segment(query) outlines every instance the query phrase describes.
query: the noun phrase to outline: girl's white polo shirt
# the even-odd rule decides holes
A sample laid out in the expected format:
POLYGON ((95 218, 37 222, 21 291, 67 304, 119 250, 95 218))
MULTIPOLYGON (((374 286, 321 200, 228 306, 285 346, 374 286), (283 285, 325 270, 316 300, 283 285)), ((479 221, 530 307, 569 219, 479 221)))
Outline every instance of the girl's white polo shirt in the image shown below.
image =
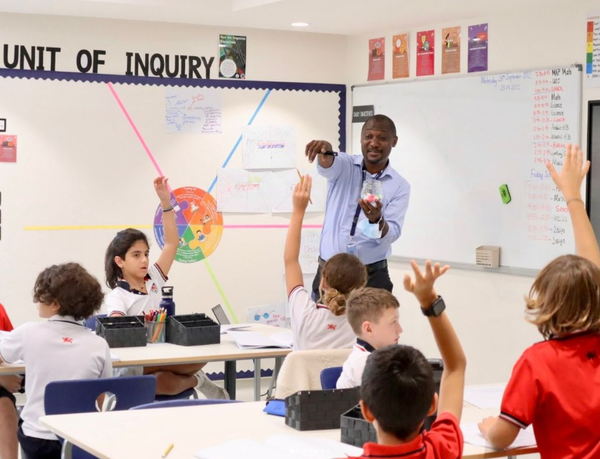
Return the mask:
POLYGON ((44 404, 45 385, 53 381, 112 377, 112 364, 108 345, 106 341, 93 333, 71 317, 55 315, 46 321, 27 323, 4 335, 0 341, 0 356, 6 363, 14 363, 20 360, 24 361, 26 366, 26 377, 25 386, 27 401, 21 414, 23 431, 27 436, 55 441, 58 438, 39 423, 39 418, 45 415, 44 404))
POLYGON ((155 309, 159 309, 162 296, 162 288, 168 279, 163 273, 159 266, 155 263, 149 267, 145 282, 147 294, 130 288, 127 282, 123 280, 118 280, 118 286, 114 289, 106 296, 105 300, 108 316, 115 314, 126 316, 141 315, 155 309))
POLYGON ((338 349, 351 348, 357 338, 347 320, 346 315, 337 316, 332 313, 327 306, 315 303, 304 286, 299 286, 292 290, 289 297, 290 313, 290 320, 293 334, 295 350, 330 349, 338 349))

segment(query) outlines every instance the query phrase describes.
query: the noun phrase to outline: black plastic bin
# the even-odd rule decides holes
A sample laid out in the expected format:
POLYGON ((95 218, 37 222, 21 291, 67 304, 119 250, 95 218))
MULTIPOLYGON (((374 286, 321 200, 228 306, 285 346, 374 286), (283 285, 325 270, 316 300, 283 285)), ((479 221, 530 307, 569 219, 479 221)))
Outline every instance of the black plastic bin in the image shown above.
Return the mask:
POLYGON ((167 319, 167 328, 166 341, 173 344, 188 346, 214 344, 220 343, 220 325, 203 313, 169 316, 167 319))
POLYGON ((97 317, 96 333, 107 341, 110 348, 146 346, 146 329, 143 317, 137 316, 113 317, 97 317))

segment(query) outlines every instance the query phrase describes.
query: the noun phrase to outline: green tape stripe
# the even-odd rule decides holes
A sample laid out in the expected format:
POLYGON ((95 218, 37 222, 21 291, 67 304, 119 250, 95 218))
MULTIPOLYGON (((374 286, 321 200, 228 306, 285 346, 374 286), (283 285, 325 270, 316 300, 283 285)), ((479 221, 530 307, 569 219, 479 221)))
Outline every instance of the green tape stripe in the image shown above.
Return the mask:
POLYGON ((216 286, 235 324, 238 324, 239 322, 236 315, 231 306, 218 280, 217 279, 215 273, 205 257, 204 262, 212 279, 216 286))

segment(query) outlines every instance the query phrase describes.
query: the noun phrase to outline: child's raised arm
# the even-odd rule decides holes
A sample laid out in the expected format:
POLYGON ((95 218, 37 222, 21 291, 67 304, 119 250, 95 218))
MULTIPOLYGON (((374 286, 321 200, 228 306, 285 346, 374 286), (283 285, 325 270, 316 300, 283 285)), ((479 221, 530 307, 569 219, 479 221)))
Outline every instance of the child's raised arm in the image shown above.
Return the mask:
POLYGON ((154 180, 154 186, 156 193, 160 200, 161 206, 163 210, 163 226, 165 239, 165 243, 161 253, 156 263, 157 263, 164 275, 167 276, 174 261, 178 245, 178 232, 175 217, 175 212, 172 206, 170 198, 171 194, 168 187, 168 178, 163 177, 159 177, 154 180))
POLYGON ((303 277, 299 260, 299 255, 301 239, 301 231, 304 215, 309 202, 312 183, 312 177, 306 174, 301 181, 295 187, 292 198, 293 206, 292 214, 286 240, 284 251, 284 264, 285 270, 286 288, 288 296, 294 288, 303 284, 303 277))
MULTIPOLYGON (((444 364, 444 369, 441 382, 438 409, 438 413, 449 412, 460 420, 462 411, 466 363, 466 358, 460 343, 446 312, 442 311, 438 317, 430 316, 428 318, 438 348, 441 354, 444 364)), ((404 279, 404 286, 406 290, 414 294, 423 310, 428 310, 438 298, 434 286, 435 280, 445 273, 450 266, 441 267, 438 262, 432 267, 431 262, 427 260, 424 275, 420 270, 414 259, 411 263, 415 276, 414 282, 407 274, 404 279)))
POLYGON ((549 162, 546 166, 550 173, 554 182, 561 191, 563 195, 571 217, 574 233, 576 249, 576 254, 591 261, 598 266, 600 266, 600 253, 595 235, 588 216, 585 209, 585 205, 580 195, 581 184, 588 172, 590 167, 590 162, 583 159, 583 153, 578 146, 569 144, 566 149, 563 167, 560 173, 557 172, 552 164, 549 162))

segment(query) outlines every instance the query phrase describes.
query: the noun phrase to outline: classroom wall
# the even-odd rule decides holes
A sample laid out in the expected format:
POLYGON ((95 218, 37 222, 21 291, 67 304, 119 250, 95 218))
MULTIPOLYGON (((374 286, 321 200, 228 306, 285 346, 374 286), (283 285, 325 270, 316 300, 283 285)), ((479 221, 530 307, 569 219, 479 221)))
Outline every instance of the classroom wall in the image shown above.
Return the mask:
MULTIPOLYGON (((104 20, 67 17, 0 14, 2 26, 2 44, 35 46, 56 46, 62 48, 56 68, 62 71, 76 71, 75 54, 82 48, 107 50, 106 63, 99 73, 122 75, 125 71, 125 52, 180 54, 215 57, 211 77, 218 77, 218 34, 247 35, 247 79, 274 81, 322 83, 344 83, 344 72, 331 69, 345 69, 345 37, 340 36, 186 25, 104 20)), ((0 189, 3 193, 2 206, 2 239, 0 243, 0 302, 5 304, 15 325, 37 318, 37 311, 31 300, 31 290, 37 273, 50 263, 87 260, 84 266, 103 282, 103 252, 117 230, 55 231, 40 232, 34 235, 22 229, 36 219, 28 217, 25 209, 11 207, 11 196, 30 193, 27 187, 6 189, 9 179, 14 184, 15 175, 27 172, 23 155, 20 164, 0 164, 0 189), (18 244, 33 244, 40 246, 39 258, 21 259, 18 244), (20 221, 29 220, 25 225, 14 226, 16 211, 20 221)), ((285 302, 282 255, 285 229, 239 230, 234 234, 225 230, 219 247, 210 260, 217 279, 240 320, 245 321, 247 308, 285 302), (227 244, 231 256, 223 256, 223 249, 227 244)), ((138 155, 139 162, 130 173, 147 175, 146 185, 136 184, 123 193, 123 200, 138 209, 142 207, 148 219, 141 221, 127 219, 117 222, 114 218, 122 213, 118 210, 102 216, 108 207, 98 189, 85 198, 89 205, 97 207, 100 213, 89 224, 150 225, 157 201, 150 183, 155 174, 140 145, 131 144, 125 155, 138 155)), ((204 263, 185 265, 176 263, 170 274, 171 282, 175 287, 175 299, 180 313, 206 311, 223 300, 204 263)), ((85 194, 85 181, 74 170, 72 184, 61 183, 49 188, 45 196, 30 196, 32 204, 56 208, 55 218, 46 225, 64 225, 83 224, 76 214, 69 214, 70 199, 61 204, 61 192, 68 189, 85 194)), ((287 224, 289 216, 248 215, 240 217, 259 223, 287 224)), ((120 170, 106 186, 127 188, 127 181, 120 170)), ((171 184, 175 187, 191 185, 206 189, 207 183, 179 180, 175 177, 171 184)), ((151 230, 147 230, 151 244, 151 258, 156 259, 158 249, 151 230)), ((282 114, 281 122, 292 120, 296 112, 292 103, 288 114, 282 114)), ((314 214, 307 219, 307 223, 319 224, 323 215, 314 214)), ((21 123, 22 142, 26 140, 25 133, 31 134, 31 127, 21 123)), ((75 163, 69 161, 68 154, 79 155, 80 151, 63 154, 67 167, 73 168, 75 163)), ((88 139, 92 142, 110 142, 112 132, 106 132, 106 139, 88 139)), ((15 130, 16 122, 8 118, 8 131, 15 130)), ((140 132, 151 139, 152 135, 140 124, 140 132)), ((241 160, 234 158, 231 165, 241 168, 241 160)), ((48 172, 60 165, 49 161, 48 172)), ((220 165, 228 153, 219 151, 220 165)), ((235 223, 235 218, 225 215, 226 223, 235 223)), ((198 149, 202 151, 202 136, 198 134, 198 149)), ((36 178, 21 176, 21 184, 36 178)), ((191 174, 191 170, 183 168, 177 174, 191 174)), ((42 147, 38 152, 41 160, 45 157, 42 147)), ((103 169, 97 158, 91 162, 103 169)), ((212 166, 210 173, 214 176, 217 166, 212 166)), ((45 226, 39 220, 35 225, 45 226)))
MULTIPOLYGON (((442 28, 461 25, 462 29, 461 74, 467 75, 467 41, 468 25, 489 22, 489 73, 495 73, 566 65, 585 62, 585 31, 587 14, 595 10, 592 0, 578 2, 565 2, 564 8, 531 9, 525 6, 509 14, 470 18, 447 23, 425 24, 415 27, 402 27, 402 13, 398 11, 399 25, 397 29, 375 32, 368 36, 348 37, 346 82, 350 85, 367 84, 368 64, 368 39, 386 36, 386 82, 401 81, 392 79, 391 39, 394 34, 410 32, 410 79, 416 79, 416 31, 436 29, 435 76, 425 78, 441 78, 441 56, 439 42, 442 28)), ((513 365, 524 349, 541 338, 536 329, 524 320, 524 296, 528 291, 534 278, 456 269, 451 269, 438 283, 438 292, 446 298, 449 313, 463 344, 468 358, 467 383, 490 383, 508 380, 513 365)), ((401 288, 403 276, 411 270, 409 264, 393 262, 391 266, 391 276, 401 303, 400 317, 405 331, 400 341, 420 347, 427 356, 434 357, 439 355, 426 322, 422 316, 415 301, 401 288)), ((587 100, 600 100, 600 88, 589 89, 583 84, 582 141, 585 148, 587 122, 587 100)), ((352 107, 349 91, 348 107, 352 107)))

